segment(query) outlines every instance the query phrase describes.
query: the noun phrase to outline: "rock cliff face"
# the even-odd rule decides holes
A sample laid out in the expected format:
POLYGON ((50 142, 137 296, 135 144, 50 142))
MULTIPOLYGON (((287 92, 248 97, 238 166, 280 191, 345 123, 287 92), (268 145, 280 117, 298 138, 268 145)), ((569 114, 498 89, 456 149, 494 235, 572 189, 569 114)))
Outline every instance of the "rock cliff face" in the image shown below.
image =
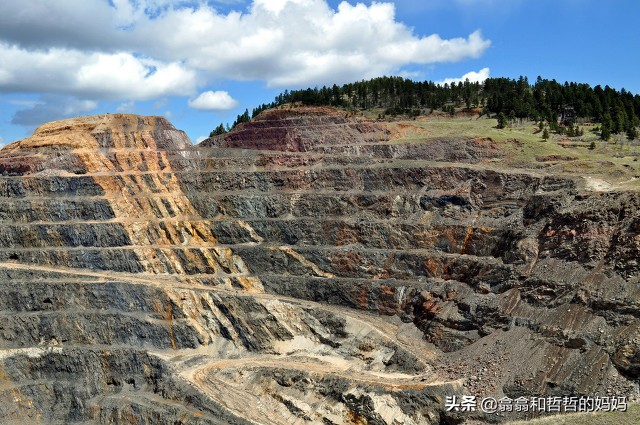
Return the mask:
POLYGON ((0 150, 0 415, 9 423, 180 423, 184 424, 305 423, 403 424, 456 423, 473 417, 494 422, 498 417, 444 411, 446 395, 636 395, 640 371, 640 195, 636 192, 591 192, 584 189, 579 177, 496 167, 505 153, 488 138, 402 138, 408 124, 374 122, 326 108, 281 109, 269 111, 233 132, 193 147, 186 136, 161 117, 105 115, 54 122, 38 128, 33 136, 0 150))

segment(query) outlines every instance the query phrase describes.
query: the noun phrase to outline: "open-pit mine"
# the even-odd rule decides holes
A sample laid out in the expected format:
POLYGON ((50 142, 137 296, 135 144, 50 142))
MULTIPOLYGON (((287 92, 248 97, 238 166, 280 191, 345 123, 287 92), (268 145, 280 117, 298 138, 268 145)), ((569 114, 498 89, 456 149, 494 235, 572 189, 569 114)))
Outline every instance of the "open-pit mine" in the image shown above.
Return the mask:
POLYGON ((474 117, 425 117, 404 121, 377 120, 326 107, 285 106, 266 111, 228 133, 194 144, 164 118, 114 114, 76 118, 42 125, 30 136, 0 150, 0 416, 3 424, 455 424, 467 421, 495 422, 540 416, 534 412, 491 413, 447 407, 447 400, 466 395, 495 398, 593 396, 637 398, 640 375, 640 193, 637 189, 638 168, 611 163, 618 181, 606 181, 590 163, 554 142, 529 141, 494 130, 486 134, 435 131, 450 124, 482 121, 474 117), (529 163, 521 159, 540 151, 542 145, 556 150, 529 163))

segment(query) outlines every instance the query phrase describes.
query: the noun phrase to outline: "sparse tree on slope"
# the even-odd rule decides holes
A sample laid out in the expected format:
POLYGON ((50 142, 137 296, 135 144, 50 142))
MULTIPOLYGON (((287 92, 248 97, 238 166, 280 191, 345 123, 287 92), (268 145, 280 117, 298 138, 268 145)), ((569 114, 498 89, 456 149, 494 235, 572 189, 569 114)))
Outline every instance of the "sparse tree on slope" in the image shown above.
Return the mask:
POLYGON ((507 119, 506 115, 502 112, 501 111, 498 115, 498 123, 497 128, 499 129, 503 129, 505 128, 507 123, 507 119))

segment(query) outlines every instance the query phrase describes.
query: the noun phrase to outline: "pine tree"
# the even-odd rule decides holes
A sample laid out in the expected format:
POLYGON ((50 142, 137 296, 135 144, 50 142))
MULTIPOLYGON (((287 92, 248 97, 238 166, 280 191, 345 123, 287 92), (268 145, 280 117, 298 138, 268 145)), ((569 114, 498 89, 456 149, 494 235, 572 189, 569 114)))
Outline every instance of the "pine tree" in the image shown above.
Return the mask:
POLYGON ((548 129, 545 128, 542 135, 543 140, 546 141, 549 139, 549 133, 548 129))
POLYGON ((503 111, 498 114, 498 121, 497 128, 499 129, 503 129, 506 127, 507 123, 507 118, 503 111))
POLYGON ((603 123, 601 127, 601 132, 600 136, 602 140, 608 141, 609 140, 611 136, 611 132, 610 128, 603 123))
MULTIPOLYGON (((609 87, 596 86, 592 88, 588 84, 568 83, 561 84, 554 80, 537 78, 533 86, 524 76, 516 80, 507 78, 489 78, 482 84, 467 82, 439 85, 429 81, 416 82, 400 77, 380 77, 369 80, 328 87, 303 89, 283 92, 275 97, 273 102, 261 105, 254 110, 253 116, 265 109, 277 107, 287 103, 298 102, 311 105, 328 105, 349 108, 360 107, 367 109, 380 108, 396 115, 405 115, 417 108, 428 110, 438 109, 451 114, 451 106, 457 107, 464 104, 468 107, 478 104, 483 108, 483 115, 493 115, 499 118, 498 128, 505 128, 511 121, 527 119, 534 120, 542 132, 538 121, 547 122, 549 133, 560 133, 563 129, 558 124, 558 112, 568 103, 574 107, 577 118, 583 118, 606 125, 605 137, 610 137, 611 133, 627 133, 629 126, 640 127, 640 95, 633 95, 625 90, 618 91, 609 87), (503 120, 501 113, 506 115, 503 120)), ((582 130, 568 127, 564 130, 579 136, 582 130)), ((245 122, 246 116, 240 115, 234 124, 245 122)))
POLYGON ((575 136, 574 129, 572 125, 569 125, 564 131, 568 137, 573 137, 575 136))
POLYGON ((622 108, 618 108, 614 116, 612 131, 612 132, 617 134, 621 133, 624 129, 627 121, 627 115, 622 108))
POLYGON ((602 118, 601 123, 602 128, 606 127, 608 131, 609 137, 614 124, 610 114, 608 112, 604 114, 602 118))
POLYGON ((226 133, 227 132, 223 124, 222 123, 214 129, 210 134, 209 137, 213 137, 217 135, 221 135, 226 133))

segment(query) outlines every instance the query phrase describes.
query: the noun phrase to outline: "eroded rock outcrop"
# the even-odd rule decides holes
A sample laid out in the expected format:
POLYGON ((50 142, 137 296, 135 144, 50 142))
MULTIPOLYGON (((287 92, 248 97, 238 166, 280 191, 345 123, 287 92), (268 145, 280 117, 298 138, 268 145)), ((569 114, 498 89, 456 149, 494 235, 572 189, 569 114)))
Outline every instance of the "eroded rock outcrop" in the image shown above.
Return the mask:
POLYGON ((638 192, 587 192, 577 177, 495 167, 503 154, 498 143, 486 138, 401 138, 401 125, 351 117, 330 108, 283 108, 267 112, 231 133, 194 146, 164 118, 105 114, 42 125, 33 136, 0 150, 0 312, 0 414, 11 423, 293 423, 453 423, 474 417, 444 411, 444 397, 455 394, 506 396, 623 394, 637 396, 640 330, 640 229, 638 192))

